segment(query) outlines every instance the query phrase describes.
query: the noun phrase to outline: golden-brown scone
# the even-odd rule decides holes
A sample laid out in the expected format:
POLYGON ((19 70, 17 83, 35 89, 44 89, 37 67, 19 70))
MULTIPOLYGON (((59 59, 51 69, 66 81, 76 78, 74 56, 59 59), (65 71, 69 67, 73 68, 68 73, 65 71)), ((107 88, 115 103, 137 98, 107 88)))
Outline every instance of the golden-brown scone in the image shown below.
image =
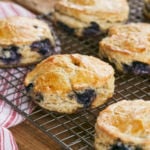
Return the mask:
POLYGON ((93 36, 97 35, 101 32, 106 32, 107 29, 111 26, 115 24, 119 24, 126 21, 128 19, 129 9, 128 2, 125 0, 61 0, 56 3, 55 7, 55 11, 54 15, 55 21, 56 22, 63 28, 65 28, 69 32, 73 32, 77 35, 80 36, 93 36))
POLYGON ((95 127, 96 131, 95 140, 95 146, 96 150, 150 150, 150 116, 149 118, 150 110, 150 101, 139 100, 135 100, 131 101, 124 100, 119 102, 118 102, 109 106, 99 114, 95 127))
POLYGON ((51 111, 54 111, 62 113, 66 113, 71 114, 82 108, 93 108, 98 106, 104 103, 108 98, 112 97, 114 90, 114 71, 112 67, 108 64, 102 61, 95 57, 77 54, 63 54, 61 55, 55 55, 51 56, 39 64, 29 73, 27 75, 24 82, 28 92, 35 102, 39 104, 42 107, 51 111))
POLYGON ((45 1, 41 0, 13 0, 16 2, 33 11, 41 14, 48 14, 54 11, 54 7, 55 3, 57 0, 43 0, 45 1))
POLYGON ((58 50, 56 45, 55 39, 50 30, 49 26, 44 22, 37 19, 22 17, 16 16, 18 17, 12 17, 0 20, 0 67, 6 67, 19 66, 26 65, 38 62, 44 58, 55 53, 57 53, 58 50))
POLYGON ((144 0, 144 9, 143 7, 144 11, 144 13, 149 19, 150 17, 150 0, 144 0))
POLYGON ((100 56, 109 58, 107 59, 111 62, 115 64, 117 69, 124 72, 128 73, 141 74, 146 74, 150 75, 150 24, 142 23, 130 23, 130 24, 114 26, 115 27, 110 28, 109 32, 109 36, 100 41, 100 48, 99 52, 100 56))

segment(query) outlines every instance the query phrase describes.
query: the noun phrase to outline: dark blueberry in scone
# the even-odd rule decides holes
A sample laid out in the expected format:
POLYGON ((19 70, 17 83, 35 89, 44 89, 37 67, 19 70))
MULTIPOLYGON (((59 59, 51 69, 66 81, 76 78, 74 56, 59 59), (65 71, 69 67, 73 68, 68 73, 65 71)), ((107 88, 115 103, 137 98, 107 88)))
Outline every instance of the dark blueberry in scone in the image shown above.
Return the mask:
POLYGON ((133 146, 124 144, 123 143, 119 141, 117 142, 115 143, 117 144, 111 145, 113 146, 109 149, 112 150, 141 150, 143 149, 137 146, 133 146))
MULTIPOLYGON (((33 99, 42 107, 48 110, 63 113, 71 114, 83 109, 90 108, 94 108, 99 106, 105 103, 108 98, 112 97, 114 90, 114 71, 112 67, 108 64, 95 57, 91 56, 76 54, 61 54, 59 55, 54 55, 49 57, 40 63, 30 72, 27 75, 24 82, 25 86, 27 86, 31 83, 34 83, 34 87, 29 94, 30 94, 33 99)), ((30 90, 30 85, 29 88, 30 90)))
POLYGON ((100 29, 99 25, 95 22, 91 22, 89 27, 85 28, 84 28, 83 32, 83 36, 95 36, 100 34, 100 29))
POLYGON ((59 21, 57 23, 58 26, 69 34, 74 34, 74 29, 59 21))
POLYGON ((54 50, 52 45, 49 39, 43 39, 45 40, 37 41, 33 42, 31 46, 31 49, 34 51, 36 51, 43 55, 47 55, 55 53, 54 52, 54 50))
POLYGON ((110 149, 111 150, 130 150, 130 148, 127 148, 129 147, 120 142, 117 142, 117 143, 113 145, 110 149))
POLYGON ((108 106, 103 110, 99 113, 95 126, 95 150, 149 150, 150 148, 150 143, 148 142, 150 139, 149 134, 150 133, 146 131, 150 131, 150 126, 147 126, 147 124, 150 120, 149 114, 150 112, 150 101, 148 100, 136 99, 128 100, 122 100, 108 106))
POLYGON ((59 53, 60 52, 60 48, 59 41, 54 32, 48 24, 42 20, 40 20, 33 18, 24 17, 18 16, 14 16, 16 17, 11 17, 3 19, 0 20, 0 25, 1 23, 0 30, 0 67, 6 68, 9 67, 14 67, 25 66, 37 63, 38 62, 55 53, 59 53))
POLYGON ((137 75, 143 74, 142 75, 150 74, 150 65, 140 62, 135 61, 130 65, 125 65, 127 64, 122 65, 124 66, 124 71, 128 73, 133 73, 137 75))
POLYGON ((129 24, 124 24, 111 27, 109 30, 108 37, 105 38, 99 42, 99 53, 100 57, 106 58, 115 65, 118 70, 122 72, 135 74, 136 75, 150 75, 150 50, 149 46, 150 42, 149 38, 150 32, 150 24, 146 23, 127 23, 129 24))
POLYGON ((30 83, 29 85, 25 87, 27 92, 30 92, 31 91, 33 87, 33 83, 30 83))
POLYGON ((125 22, 128 18, 129 12, 129 6, 127 0, 62 0, 57 2, 55 6, 55 10, 53 14, 55 22, 60 21, 66 24, 70 27, 75 29, 75 35, 79 36, 79 37, 90 36, 88 37, 97 35, 99 32, 97 24, 101 27, 101 32, 105 33, 111 26, 125 22), (109 5, 110 6, 112 7, 110 9, 109 5))
POLYGON ((96 98, 96 94, 95 90, 91 89, 86 89, 85 91, 81 92, 75 91, 76 96, 77 100, 77 102, 78 102, 84 105, 84 107, 89 107, 94 99, 96 98))
POLYGON ((8 64, 12 64, 18 62, 19 62, 19 61, 21 57, 21 56, 18 52, 18 50, 19 48, 15 46, 10 46, 6 48, 4 48, 2 49, 0 55, 0 61, 1 59, 4 63, 8 64))
POLYGON ((25 87, 26 90, 29 97, 34 97, 35 102, 39 102, 38 103, 42 101, 43 101, 43 96, 40 92, 34 93, 33 91, 33 87, 34 87, 33 83, 31 83, 26 86, 25 87))

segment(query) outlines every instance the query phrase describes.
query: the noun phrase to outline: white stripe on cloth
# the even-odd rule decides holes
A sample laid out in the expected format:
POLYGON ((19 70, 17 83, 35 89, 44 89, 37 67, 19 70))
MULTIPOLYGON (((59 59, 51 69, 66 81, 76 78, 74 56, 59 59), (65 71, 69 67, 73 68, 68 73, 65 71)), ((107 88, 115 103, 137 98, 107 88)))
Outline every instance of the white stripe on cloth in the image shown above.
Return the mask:
POLYGON ((3 18, 13 16, 19 16, 30 17, 34 17, 35 15, 31 13, 31 12, 20 6, 16 4, 8 2, 0 2, 0 18, 3 18))
POLYGON ((0 149, 3 150, 18 150, 17 144, 16 143, 10 131, 7 129, 3 127, 0 127, 0 149))
MULTIPOLYGON (((14 126, 24 121, 24 117, 19 114, 10 107, 5 101, 1 100, 0 101, 0 150, 18 150, 16 143, 11 133, 7 128, 14 126)), ((17 93, 15 88, 10 88, 10 84, 7 82, 13 80, 13 76, 11 75, 16 74, 14 75, 18 77, 16 78, 20 78, 22 77, 22 73, 19 73, 25 70, 20 70, 20 72, 19 72, 14 69, 9 69, 9 73, 4 71, 3 69, 0 69, 0 72, 1 76, 5 77, 5 79, 0 80, 0 94, 4 96, 9 95, 7 98, 15 104, 17 105, 21 104, 19 108, 28 114, 32 112, 32 103, 30 102, 25 102, 26 100, 26 98, 21 96, 21 93, 18 92, 17 93), (8 81, 4 80, 7 79, 8 81)), ((32 17, 36 17, 33 14, 24 8, 16 4, 9 2, 0 2, 0 19, 1 19, 12 16, 17 16, 32 17)), ((13 81, 13 84, 17 86, 17 88, 21 89, 23 88, 22 85, 17 85, 17 81, 13 81)))

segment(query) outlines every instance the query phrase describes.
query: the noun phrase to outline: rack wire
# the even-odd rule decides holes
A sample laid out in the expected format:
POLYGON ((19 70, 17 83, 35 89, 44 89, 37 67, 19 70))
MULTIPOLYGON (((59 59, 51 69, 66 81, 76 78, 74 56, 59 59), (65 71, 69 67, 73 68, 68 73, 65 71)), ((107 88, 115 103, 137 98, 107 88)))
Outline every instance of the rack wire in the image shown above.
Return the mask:
MULTIPOLYGON (((31 70, 33 66, 24 68, 6 69, 0 69, 0 81, 2 81, 0 84, 0 92, 0 99, 4 100, 10 105, 18 112, 21 114, 34 125, 41 130, 47 135, 52 138, 60 144, 64 149, 75 150, 88 150, 94 149, 93 142, 94 144, 94 133, 95 135, 94 127, 98 113, 106 107, 111 104, 120 100, 125 99, 141 99, 150 100, 150 78, 148 77, 137 76, 127 75, 119 73, 116 73, 115 89, 115 93, 113 97, 105 104, 95 109, 87 109, 83 111, 76 114, 69 115, 65 114, 60 114, 53 112, 48 111, 43 109, 38 106, 32 104, 31 100, 27 96, 23 83, 24 78, 27 72, 31 70), (34 109, 32 113, 28 114, 27 110, 30 108, 33 108, 34 105, 34 109), (22 106, 26 106, 24 109, 22 109, 22 106), (19 100, 18 101, 17 105, 15 100, 19 100), (27 105, 25 104, 30 103, 27 105)), ((102 35, 97 39, 90 39, 83 40, 79 39, 72 35, 68 35, 61 30, 57 29, 57 34, 61 41, 62 47, 62 53, 79 53, 88 55, 92 55, 97 57, 98 49, 98 44, 99 40, 104 36, 102 35)), ((129 22, 147 22, 143 15, 142 11, 143 5, 143 0, 130 0, 129 2, 131 10, 130 13, 129 22)))

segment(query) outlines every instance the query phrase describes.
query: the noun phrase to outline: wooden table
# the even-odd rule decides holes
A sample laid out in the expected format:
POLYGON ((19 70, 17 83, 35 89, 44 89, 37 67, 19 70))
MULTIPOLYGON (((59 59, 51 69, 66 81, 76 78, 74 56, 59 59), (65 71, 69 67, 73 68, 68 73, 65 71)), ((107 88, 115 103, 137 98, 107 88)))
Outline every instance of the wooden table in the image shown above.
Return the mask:
POLYGON ((12 133, 16 141, 19 148, 19 150, 60 150, 62 149, 59 144, 54 141, 38 129, 32 125, 32 124, 27 121, 24 122, 17 126, 12 128, 10 128, 10 130, 12 133))

